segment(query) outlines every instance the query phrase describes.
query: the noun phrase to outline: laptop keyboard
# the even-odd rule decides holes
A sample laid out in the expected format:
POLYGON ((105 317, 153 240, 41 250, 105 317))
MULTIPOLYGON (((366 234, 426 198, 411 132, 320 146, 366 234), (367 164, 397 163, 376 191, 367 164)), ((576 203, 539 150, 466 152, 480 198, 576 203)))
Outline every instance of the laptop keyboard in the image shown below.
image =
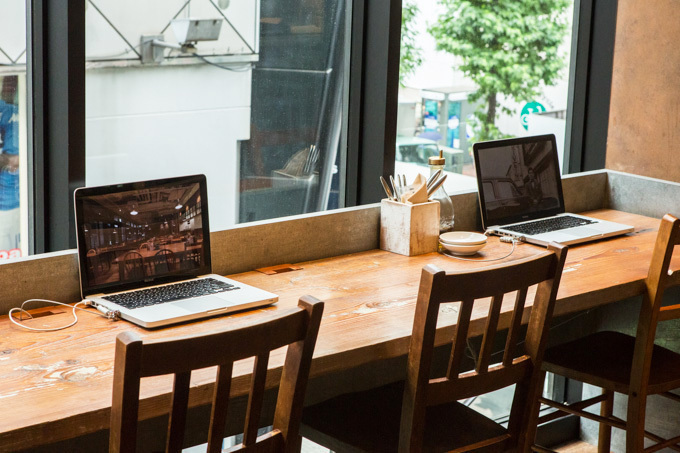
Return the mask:
POLYGON ((526 235, 534 235, 580 226, 596 223, 594 220, 585 219, 566 215, 567 216, 562 216, 529 222, 518 225, 503 227, 504 229, 526 235))
POLYGON ((195 297, 240 289, 239 287, 211 278, 204 278, 206 279, 192 280, 185 282, 124 293, 104 297, 102 298, 129 309, 133 309, 140 308, 167 302, 180 300, 195 297))

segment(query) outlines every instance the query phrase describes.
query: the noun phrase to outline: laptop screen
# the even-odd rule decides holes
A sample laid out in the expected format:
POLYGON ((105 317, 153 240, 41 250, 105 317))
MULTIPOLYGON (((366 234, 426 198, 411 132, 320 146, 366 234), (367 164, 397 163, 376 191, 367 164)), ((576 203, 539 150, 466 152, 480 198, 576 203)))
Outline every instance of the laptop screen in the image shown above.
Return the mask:
POLYGON ((204 175, 192 176, 78 189, 75 193, 76 220, 82 296, 104 292, 112 292, 197 276, 211 272, 206 180, 204 175))
POLYGON ((564 212, 564 206, 556 144, 554 134, 539 136, 525 137, 487 142, 474 143, 473 149, 483 224, 485 228, 496 225, 503 225, 552 216, 564 212))

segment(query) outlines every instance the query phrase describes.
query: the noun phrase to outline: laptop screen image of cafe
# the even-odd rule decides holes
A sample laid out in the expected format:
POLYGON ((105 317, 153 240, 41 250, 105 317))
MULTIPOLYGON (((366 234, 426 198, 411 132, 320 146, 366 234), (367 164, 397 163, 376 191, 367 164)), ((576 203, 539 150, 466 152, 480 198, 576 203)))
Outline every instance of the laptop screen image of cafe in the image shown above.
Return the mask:
POLYGON ((121 192, 89 196, 82 200, 83 217, 79 222, 85 244, 78 244, 86 250, 86 272, 89 286, 100 287, 114 286, 123 283, 153 281, 161 277, 193 272, 205 265, 205 249, 201 195, 198 182, 137 189, 121 192))

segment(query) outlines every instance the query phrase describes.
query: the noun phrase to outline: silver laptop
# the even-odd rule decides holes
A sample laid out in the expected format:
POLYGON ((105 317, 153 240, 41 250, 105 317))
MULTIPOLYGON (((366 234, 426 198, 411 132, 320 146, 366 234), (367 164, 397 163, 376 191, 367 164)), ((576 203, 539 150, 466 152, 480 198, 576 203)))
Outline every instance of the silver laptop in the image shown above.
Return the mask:
POLYGON ((75 193, 75 207, 81 292, 83 298, 91 301, 103 312, 119 312, 122 318, 144 327, 151 328, 247 309, 274 303, 279 299, 276 295, 211 273, 210 236, 206 179, 204 174, 166 179, 77 189, 75 193))
POLYGON ((606 221, 565 212, 555 135, 544 135, 475 143, 473 149, 479 195, 480 209, 484 228, 494 234, 513 237, 539 245, 546 245, 552 241, 564 244, 575 244, 633 232, 633 226, 606 221))

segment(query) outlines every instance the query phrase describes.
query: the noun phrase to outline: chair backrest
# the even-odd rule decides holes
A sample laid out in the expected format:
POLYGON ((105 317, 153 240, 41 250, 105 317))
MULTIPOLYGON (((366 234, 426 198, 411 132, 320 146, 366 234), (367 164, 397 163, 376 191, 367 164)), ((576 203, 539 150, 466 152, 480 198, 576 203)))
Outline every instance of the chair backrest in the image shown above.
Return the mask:
POLYGON ((126 253, 123 257, 124 268, 124 279, 137 278, 143 278, 144 276, 143 261, 144 263, 143 257, 140 253, 132 251, 126 253))
POLYGON ((254 316, 260 320, 235 329, 178 338, 143 341, 133 332, 125 332, 118 335, 116 345, 110 439, 110 452, 135 452, 139 401, 140 378, 174 373, 174 384, 166 448, 167 452, 180 452, 182 447, 189 394, 191 371, 217 365, 217 374, 213 398, 208 439, 208 452, 220 452, 224 435, 233 365, 235 361, 251 357, 255 357, 242 446, 229 451, 287 452, 299 449, 299 428, 306 385, 324 304, 310 296, 300 298, 298 307, 254 316), (257 433, 265 387, 266 376, 270 351, 286 345, 288 349, 281 378, 272 432, 258 438, 257 433))
POLYGON ((174 252, 168 249, 161 249, 152 257, 147 258, 145 261, 149 268, 148 274, 151 275, 158 273, 165 273, 176 270, 177 264, 174 252))
MULTIPOLYGON (((662 306, 665 291, 669 288, 680 284, 680 273, 669 272, 672 256, 676 245, 680 244, 680 219, 666 213, 661 221, 654 248, 647 277, 645 281, 646 290, 644 294, 638 322, 631 377, 631 393, 635 392, 636 398, 644 398, 649 380, 649 376, 653 349, 658 322, 680 318, 680 304, 662 306)), ((644 413, 634 415, 641 417, 644 421, 644 413)), ((633 403, 629 404, 629 408, 634 407, 633 403)))
POLYGON ((184 270, 189 269, 193 269, 201 267, 202 257, 202 252, 198 249, 193 249, 195 250, 190 250, 180 256, 180 268, 184 270))
POLYGON ((408 359, 407 377, 403 401, 399 451, 420 451, 423 437, 426 407, 451 402, 502 388, 515 383, 516 387, 508 429, 508 436, 496 441, 505 442, 508 448, 522 441, 521 432, 528 419, 528 412, 532 407, 533 395, 537 399, 540 394, 540 368, 559 283, 567 252, 566 246, 551 244, 545 252, 506 264, 491 266, 477 270, 448 273, 432 265, 426 266, 422 272, 408 359), (436 326, 441 303, 459 302, 457 323, 454 332, 447 374, 440 378, 430 379, 430 371, 435 341, 436 326), (475 310, 486 314, 486 324, 474 370, 461 370, 465 352, 471 318, 475 310), (492 364, 494 338, 498 330, 507 326, 508 330, 502 363, 492 364), (521 323, 529 290, 537 284, 526 335, 522 335, 521 323), (504 298, 507 305, 513 304, 511 314, 500 316, 504 298), (524 342, 524 353, 519 346, 524 342))

